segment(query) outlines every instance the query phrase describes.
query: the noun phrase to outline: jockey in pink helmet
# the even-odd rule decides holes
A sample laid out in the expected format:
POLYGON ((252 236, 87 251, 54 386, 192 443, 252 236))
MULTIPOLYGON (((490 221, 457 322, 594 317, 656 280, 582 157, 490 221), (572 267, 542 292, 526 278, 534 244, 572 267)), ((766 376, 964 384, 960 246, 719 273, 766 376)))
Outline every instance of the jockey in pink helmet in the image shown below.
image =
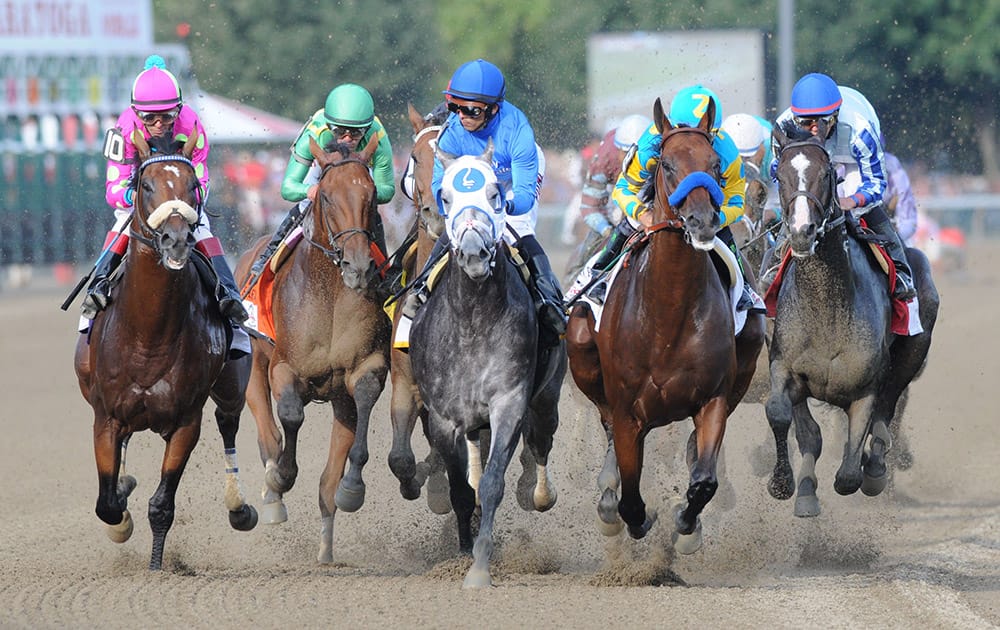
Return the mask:
MULTIPOLYGON (((104 153, 107 159, 106 202, 115 209, 116 222, 106 237, 105 246, 111 249, 96 269, 80 311, 86 321, 93 319, 110 301, 110 275, 123 259, 128 242, 127 230, 135 193, 133 177, 136 152, 131 136, 138 129, 147 140, 169 134, 177 143, 183 143, 196 132, 199 138, 191 160, 202 186, 204 204, 208 196, 209 178, 207 163, 209 144, 203 125, 194 110, 183 103, 180 86, 173 74, 166 69, 164 60, 159 55, 151 55, 146 61, 144 70, 135 78, 131 94, 131 105, 121 113, 114 128, 107 130, 104 153)), ((245 321, 247 315, 220 242, 211 232, 207 213, 203 213, 194 233, 197 248, 210 259, 219 279, 220 289, 218 295, 220 311, 236 325, 245 321)), ((235 325, 238 334, 234 336, 234 350, 249 350, 249 342, 241 328, 235 325)), ((90 324, 81 322, 81 330, 90 324)))

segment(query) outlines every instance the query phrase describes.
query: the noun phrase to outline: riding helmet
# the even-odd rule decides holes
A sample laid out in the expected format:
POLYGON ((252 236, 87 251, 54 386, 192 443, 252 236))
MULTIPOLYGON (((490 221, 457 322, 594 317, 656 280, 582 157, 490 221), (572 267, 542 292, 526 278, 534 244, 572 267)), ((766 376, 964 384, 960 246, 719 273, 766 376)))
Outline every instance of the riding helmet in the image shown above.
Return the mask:
POLYGON ((722 117, 722 109, 720 101, 713 91, 699 84, 687 87, 678 92, 672 101, 668 118, 673 125, 684 124, 692 127, 696 127, 707 110, 710 98, 715 104, 715 115, 711 128, 717 128, 721 125, 722 117))
POLYGON ((791 112, 797 116, 823 116, 835 113, 840 109, 843 99, 837 84, 827 75, 820 73, 810 73, 799 79, 793 88, 791 95, 791 112))
POLYGON ((636 113, 625 118, 618 126, 614 135, 613 142, 618 149, 624 150, 635 144, 645 131, 652 125, 652 121, 647 117, 636 113))
POLYGON ((502 72, 493 64, 482 59, 478 59, 463 64, 455 71, 443 93, 448 96, 461 99, 489 104, 495 104, 504 100, 505 92, 505 82, 502 72))
POLYGON ((746 157, 754 155, 767 138, 767 132, 759 120, 750 114, 738 113, 726 117, 722 124, 721 129, 727 133, 733 140, 741 156, 746 157))
POLYGON ((371 95, 364 87, 354 84, 342 84, 331 91, 326 99, 324 111, 325 118, 329 124, 344 127, 362 128, 371 125, 374 119, 374 103, 371 95))
POLYGON ((131 95, 131 103, 137 110, 154 112, 170 110, 180 105, 182 100, 180 86, 173 74, 166 69, 164 60, 159 55, 151 55, 146 60, 144 69, 136 78, 133 85, 131 95))

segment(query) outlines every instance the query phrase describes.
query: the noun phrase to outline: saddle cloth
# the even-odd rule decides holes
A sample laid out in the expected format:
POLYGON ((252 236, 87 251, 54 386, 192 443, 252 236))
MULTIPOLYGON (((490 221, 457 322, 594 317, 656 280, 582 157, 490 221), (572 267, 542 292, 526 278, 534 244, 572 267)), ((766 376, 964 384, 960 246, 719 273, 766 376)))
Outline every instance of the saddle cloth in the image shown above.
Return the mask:
MULTIPOLYGON (((869 247, 880 269, 887 274, 891 308, 890 327, 892 333, 901 336, 913 336, 923 332, 919 316, 919 302, 917 296, 908 302, 891 297, 895 287, 896 278, 895 265, 882 246, 872 242, 867 242, 869 247)), ((774 318, 776 314, 778 293, 789 261, 792 256, 789 248, 783 256, 777 272, 772 283, 768 288, 764 299, 768 317, 774 318)))
MULTIPOLYGON (((734 320, 734 334, 738 335, 746 323, 747 311, 737 311, 736 307, 743 292, 743 276, 734 253, 729 249, 723 241, 716 237, 711 254, 725 264, 729 275, 729 290, 730 304, 734 320)), ((588 304, 594 314, 595 322, 595 331, 599 331, 603 313, 604 303, 598 303, 589 295, 593 288, 580 297, 579 301, 588 304)), ((611 287, 616 279, 619 272, 627 263, 631 254, 621 257, 602 282, 606 283, 605 297, 610 294, 611 287)), ((600 282, 593 285, 596 287, 600 282)), ((599 256, 600 252, 595 257, 599 256)))

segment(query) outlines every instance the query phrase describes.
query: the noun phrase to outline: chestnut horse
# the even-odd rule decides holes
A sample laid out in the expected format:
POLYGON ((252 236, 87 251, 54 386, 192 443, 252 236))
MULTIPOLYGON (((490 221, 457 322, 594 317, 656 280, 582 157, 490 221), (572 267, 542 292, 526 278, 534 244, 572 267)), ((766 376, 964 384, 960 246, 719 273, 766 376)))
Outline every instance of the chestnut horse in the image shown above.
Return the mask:
POLYGON ((149 501, 148 516, 153 536, 150 570, 161 570, 165 538, 174 520, 176 492, 188 459, 200 436, 203 408, 210 395, 217 405, 215 415, 224 443, 227 472, 225 503, 233 529, 247 531, 257 524, 257 512, 245 502, 238 484, 235 441, 250 368, 250 356, 226 362, 230 326, 220 313, 215 297, 206 289, 198 269, 195 257, 193 227, 201 217, 203 192, 190 159, 199 137, 196 131, 185 143, 179 155, 173 153, 172 139, 153 146, 159 151, 155 156, 139 130, 132 137, 137 153, 134 213, 129 227, 131 238, 111 304, 93 320, 89 335, 81 335, 76 346, 75 367, 81 392, 94 411, 94 446, 99 482, 96 513, 108 526, 108 535, 114 542, 126 542, 133 532, 133 523, 126 505, 137 480, 124 471, 126 448, 132 433, 150 429, 166 440, 160 484, 149 501))
POLYGON ((598 332, 593 314, 584 303, 573 307, 566 336, 572 375, 583 392, 597 407, 609 441, 605 462, 597 483, 602 493, 598 507, 599 521, 606 536, 620 531, 619 513, 633 538, 644 537, 656 519, 655 511, 648 514, 640 492, 644 439, 651 429, 692 417, 695 425, 686 446, 690 477, 685 504, 675 506, 675 548, 682 553, 693 553, 701 546, 700 514, 717 490, 716 464, 727 420, 748 388, 764 338, 764 315, 749 314, 740 334, 736 336, 731 300, 710 255, 719 225, 719 164, 709 129, 715 116, 712 102, 697 127, 674 127, 664 114, 659 98, 653 108, 655 125, 663 132, 655 178, 654 225, 646 230, 647 245, 633 254, 608 292, 598 332), (621 499, 615 492, 621 481, 621 499))
MULTIPOLYGON (((277 270, 273 282, 274 342, 255 337, 253 366, 246 400, 256 420, 261 458, 266 468, 261 515, 266 523, 280 523, 288 519, 282 496, 293 487, 298 471, 296 452, 298 432, 305 418, 304 406, 313 401, 331 403, 334 417, 329 454, 319 482, 319 504, 322 521, 318 561, 332 563, 333 525, 337 508, 353 513, 363 505, 365 489, 361 470, 368 460, 367 437, 371 411, 384 387, 389 365, 390 322, 377 299, 379 280, 372 252, 376 202, 375 187, 368 164, 378 142, 369 143, 359 155, 342 145, 334 145, 328 153, 311 140, 311 152, 322 170, 316 196, 303 223, 304 238, 277 270), (279 432, 271 402, 273 396, 284 436, 279 432), (351 465, 345 473, 348 452, 351 465)), ((240 283, 247 281, 249 268, 269 239, 263 237, 240 261, 235 272, 240 283)))
MULTIPOLYGON (((891 309, 887 276, 869 260, 868 245, 849 235, 848 216, 838 204, 837 174, 828 152, 818 139, 792 127, 775 127, 772 134, 779 149, 777 171, 782 216, 791 254, 777 290, 774 332, 769 351, 771 389, 765 411, 776 440, 777 456, 768 491, 777 499, 788 499, 795 493, 794 514, 803 518, 820 513, 815 466, 823 447, 820 429, 809 409, 808 398, 824 401, 844 411, 849 419, 842 460, 833 488, 844 496, 860 489, 867 495, 878 495, 888 483, 885 456, 891 444, 889 425, 897 411, 897 401, 925 364, 939 303, 927 258, 916 248, 906 250, 917 291, 922 333, 901 337, 891 333, 891 309), (793 420, 802 460, 796 487, 788 455, 788 431, 793 420)), ((821 123, 820 138, 827 132, 821 123)))
MULTIPOLYGON (((393 434, 392 446, 388 458, 390 469, 400 482, 400 494, 409 501, 420 497, 421 487, 427 482, 427 502, 432 511, 439 514, 448 513, 451 509, 443 463, 432 448, 424 462, 417 463, 411 444, 411 437, 419 416, 425 436, 427 432, 427 413, 414 380, 408 352, 394 347, 391 356, 391 380, 392 384, 391 415, 393 434)), ((417 235, 417 248, 414 256, 408 257, 405 262, 406 277, 410 281, 422 270, 436 240, 444 231, 444 222, 431 189, 436 141, 446 115, 437 119, 432 113, 424 117, 409 103, 408 114, 415 136, 407 176, 411 184, 404 183, 403 190, 412 200, 416 209, 417 235)), ((393 319, 393 334, 395 335, 403 309, 396 307, 393 319)), ((396 305, 404 299, 401 295, 396 305)))

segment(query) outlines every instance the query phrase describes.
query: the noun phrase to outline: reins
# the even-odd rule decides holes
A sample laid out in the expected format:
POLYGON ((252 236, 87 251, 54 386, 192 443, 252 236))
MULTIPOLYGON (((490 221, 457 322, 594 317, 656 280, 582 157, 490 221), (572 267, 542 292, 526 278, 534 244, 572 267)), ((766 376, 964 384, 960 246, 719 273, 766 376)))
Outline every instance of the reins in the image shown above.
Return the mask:
MULTIPOLYGON (((330 247, 329 248, 315 241, 308 234, 303 234, 303 238, 307 243, 321 251, 338 268, 343 260, 343 247, 337 244, 342 239, 346 240, 352 236, 359 234, 365 236, 369 244, 376 240, 371 230, 360 228, 349 228, 335 233, 326 213, 322 211, 318 202, 313 202, 313 206, 319 215, 326 232, 330 247)), ((333 168, 350 163, 361 164, 367 170, 370 166, 357 157, 348 157, 339 161, 325 165, 321 171, 319 181, 323 179, 333 168)), ((376 212, 373 201, 369 212, 376 212)))

